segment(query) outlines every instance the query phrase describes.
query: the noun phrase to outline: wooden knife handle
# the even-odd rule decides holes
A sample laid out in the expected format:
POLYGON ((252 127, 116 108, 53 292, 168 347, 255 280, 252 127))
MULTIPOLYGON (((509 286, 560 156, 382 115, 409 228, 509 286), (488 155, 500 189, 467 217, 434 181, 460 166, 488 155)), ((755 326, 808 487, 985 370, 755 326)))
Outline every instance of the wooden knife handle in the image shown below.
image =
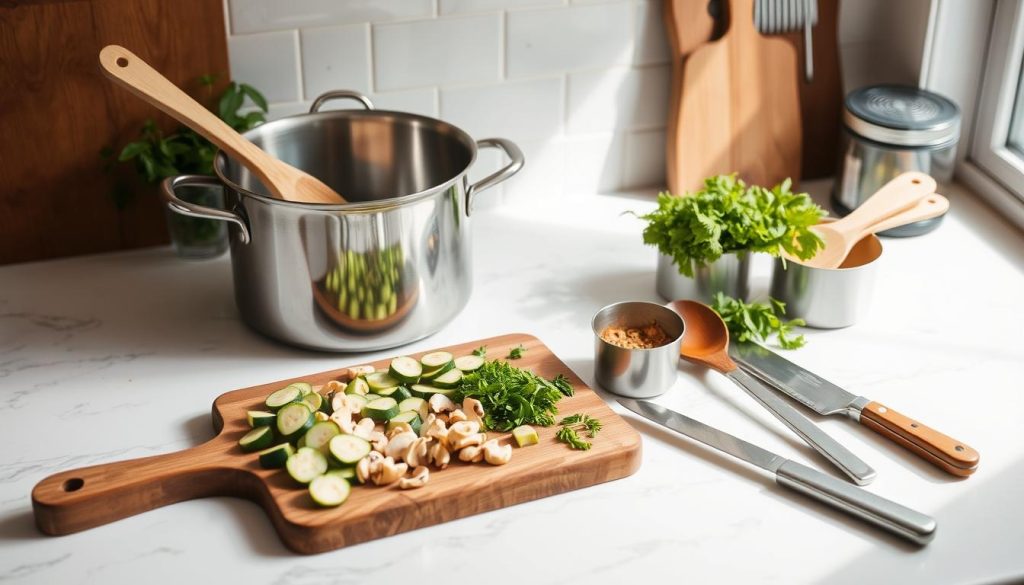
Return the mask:
POLYGON ((52 535, 69 534, 104 524, 159 507, 194 498, 224 494, 232 482, 239 484, 248 483, 238 477, 249 473, 246 469, 226 469, 224 452, 235 446, 218 437, 208 442, 183 451, 59 472, 40 481, 32 490, 32 503, 37 526, 42 532, 52 535))
POLYGON ((978 466, 980 457, 978 452, 964 443, 956 440, 912 419, 877 402, 871 402, 863 408, 860 414, 860 420, 862 424, 908 449, 951 474, 959 476, 967 476, 972 474, 978 466))

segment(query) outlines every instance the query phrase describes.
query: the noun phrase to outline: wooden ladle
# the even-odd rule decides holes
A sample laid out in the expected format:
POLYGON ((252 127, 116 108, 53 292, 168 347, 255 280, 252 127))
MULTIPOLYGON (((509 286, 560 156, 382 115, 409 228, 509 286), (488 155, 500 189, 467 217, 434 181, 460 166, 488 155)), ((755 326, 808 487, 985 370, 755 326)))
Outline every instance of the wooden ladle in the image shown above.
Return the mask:
POLYGON ((106 75, 140 97, 200 134, 253 172, 275 197, 289 201, 328 204, 346 203, 344 198, 318 179, 270 155, 245 138, 130 51, 118 45, 109 45, 100 50, 99 61, 106 75))
POLYGON ((760 382, 743 371, 728 355, 729 333, 726 324, 716 312, 708 306, 695 301, 677 300, 666 305, 681 316, 686 326, 680 348, 680 355, 689 361, 701 364, 724 374, 739 386, 783 423, 859 485, 870 483, 877 474, 871 467, 824 432, 787 402, 768 389, 760 382))
POLYGON ((820 224, 811 228, 824 239, 824 246, 813 258, 797 261, 803 265, 818 268, 834 269, 840 266, 856 243, 868 233, 872 233, 872 228, 887 219, 914 206, 923 199, 935 193, 937 186, 935 180, 926 174, 918 172, 908 172, 900 175, 889 182, 847 216, 834 222, 820 224))

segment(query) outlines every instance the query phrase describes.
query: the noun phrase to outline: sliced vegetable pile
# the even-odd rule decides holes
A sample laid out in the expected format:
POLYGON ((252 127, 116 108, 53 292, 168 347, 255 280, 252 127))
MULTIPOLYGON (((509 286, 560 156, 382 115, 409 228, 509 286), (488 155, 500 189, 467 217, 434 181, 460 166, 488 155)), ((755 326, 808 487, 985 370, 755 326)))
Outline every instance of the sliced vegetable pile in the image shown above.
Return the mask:
POLYGON ((486 361, 484 347, 473 354, 456 358, 449 352, 426 353, 420 360, 404 356, 393 359, 387 371, 376 371, 371 365, 348 368, 346 382, 332 381, 317 389, 302 381, 271 393, 264 402, 267 411, 248 411, 247 420, 252 429, 238 441, 245 452, 256 452, 263 468, 284 468, 292 479, 308 488, 312 500, 323 507, 339 506, 348 498, 352 482, 380 485, 398 484, 401 489, 419 488, 428 482, 431 467, 444 470, 454 458, 471 463, 485 461, 492 465, 505 465, 512 457, 512 446, 487 437, 486 431, 512 431, 512 439, 521 447, 539 443, 539 436, 530 424, 553 425, 559 399, 573 394, 572 384, 561 374, 551 381, 501 361, 486 361))

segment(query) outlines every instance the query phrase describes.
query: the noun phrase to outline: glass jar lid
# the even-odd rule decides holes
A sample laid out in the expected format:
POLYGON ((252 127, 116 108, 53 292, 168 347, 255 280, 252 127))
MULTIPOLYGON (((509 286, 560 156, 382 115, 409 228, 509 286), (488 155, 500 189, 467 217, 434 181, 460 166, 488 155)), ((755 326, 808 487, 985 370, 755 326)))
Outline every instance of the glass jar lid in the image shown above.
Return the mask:
POLYGON ((846 96, 843 116, 845 125, 853 132, 870 140, 893 146, 939 146, 956 143, 959 137, 961 116, 959 107, 949 99, 930 91, 911 87, 895 85, 877 85, 857 89, 846 96))

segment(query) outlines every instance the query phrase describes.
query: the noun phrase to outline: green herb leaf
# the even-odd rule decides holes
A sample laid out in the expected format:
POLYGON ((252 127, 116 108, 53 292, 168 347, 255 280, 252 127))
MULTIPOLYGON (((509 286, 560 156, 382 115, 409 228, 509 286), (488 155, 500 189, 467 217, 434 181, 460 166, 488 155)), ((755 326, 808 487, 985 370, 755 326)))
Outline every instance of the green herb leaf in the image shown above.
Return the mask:
POLYGON ((246 96, 248 96, 251 101, 264 112, 268 112, 268 104, 266 98, 257 90, 253 87, 242 82, 239 86, 242 93, 246 96))
POLYGON ((727 296, 720 292, 715 295, 711 307, 723 318, 733 339, 741 341, 767 342, 772 335, 776 336, 777 345, 784 349, 796 349, 805 345, 806 341, 803 335, 793 334, 794 327, 806 325, 802 318, 783 322, 782 318, 785 314, 785 304, 775 299, 770 299, 768 304, 752 302, 748 303, 727 296))
POLYGON ((573 428, 566 426, 559 429, 556 433, 556 439, 561 442, 565 443, 571 448, 577 450, 589 450, 593 444, 582 439, 573 428))
POLYGON ((488 429, 503 432, 525 424, 547 426, 555 424, 555 416, 558 412, 556 404, 564 395, 554 383, 523 369, 517 368, 504 361, 488 361, 480 368, 465 375, 452 399, 459 404, 466 396, 480 400, 484 410, 484 423, 488 429))
POLYGON ((482 357, 486 357, 487 349, 487 347, 488 346, 484 345, 479 347, 472 352, 474 356, 482 357))
POLYGON ((526 350, 526 348, 520 344, 520 345, 516 347, 511 349, 509 355, 508 353, 507 359, 521 359, 523 354, 526 350))

